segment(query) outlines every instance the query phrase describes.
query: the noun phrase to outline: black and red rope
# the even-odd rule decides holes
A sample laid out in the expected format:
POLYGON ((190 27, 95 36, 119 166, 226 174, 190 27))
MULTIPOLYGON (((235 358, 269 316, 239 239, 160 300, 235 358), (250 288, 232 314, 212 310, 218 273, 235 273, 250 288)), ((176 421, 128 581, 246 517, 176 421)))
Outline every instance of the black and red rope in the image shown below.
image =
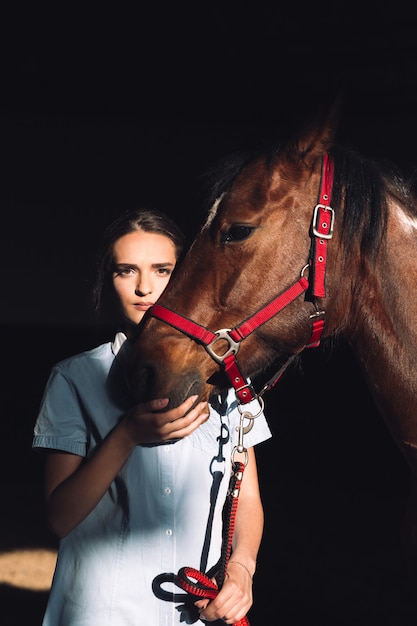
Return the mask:
MULTIPOLYGON (((231 552, 239 494, 245 466, 242 462, 233 462, 232 470, 232 474, 229 486, 229 490, 225 505, 224 516, 225 524, 222 551, 216 570, 216 582, 206 574, 190 567, 184 567, 179 570, 177 576, 177 584, 188 593, 198 598, 206 598, 210 600, 215 598, 223 585, 231 552)), ((237 622, 232 626, 250 626, 248 618, 246 616, 237 622)))

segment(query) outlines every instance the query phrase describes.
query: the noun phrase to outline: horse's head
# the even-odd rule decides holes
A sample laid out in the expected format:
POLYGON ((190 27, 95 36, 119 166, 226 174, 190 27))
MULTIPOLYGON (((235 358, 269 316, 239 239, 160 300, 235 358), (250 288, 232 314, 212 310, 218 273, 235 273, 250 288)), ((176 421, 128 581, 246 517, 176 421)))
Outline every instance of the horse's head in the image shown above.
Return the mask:
MULTIPOLYGON (((271 152, 249 159, 220 193, 212 205, 205 223, 158 303, 213 332, 235 327, 297 281, 308 262, 311 244, 310 233, 313 212, 317 202, 321 179, 323 158, 332 145, 332 125, 318 125, 312 130, 271 152)), ((174 407, 190 394, 197 393, 202 398, 207 398, 213 388, 227 385, 218 364, 199 343, 171 325, 151 316, 145 319, 134 345, 129 375, 132 390, 137 401, 147 397, 169 397, 174 407)), ((300 352, 309 342, 315 303, 303 293, 240 343, 238 359, 246 375, 254 377, 272 365, 300 352)), ((221 354, 224 349, 219 339, 215 351, 221 354)))

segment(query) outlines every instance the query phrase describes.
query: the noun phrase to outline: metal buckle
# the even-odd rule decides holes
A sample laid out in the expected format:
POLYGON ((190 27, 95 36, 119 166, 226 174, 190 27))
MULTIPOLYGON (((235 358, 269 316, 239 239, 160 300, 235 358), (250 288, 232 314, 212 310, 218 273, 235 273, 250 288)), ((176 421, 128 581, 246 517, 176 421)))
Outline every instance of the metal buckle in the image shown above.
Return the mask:
POLYGON ((324 318, 326 314, 325 310, 316 310, 315 312, 309 315, 309 319, 315 319, 324 318))
POLYGON ((227 356, 231 354, 237 354, 240 347, 240 343, 236 342, 230 337, 229 333, 231 329, 220 329, 215 332, 216 336, 211 343, 204 346, 206 350, 209 354, 217 363, 222 364, 227 356), (218 355, 214 350, 213 347, 219 340, 225 340, 228 344, 228 348, 222 355, 218 355))
POLYGON ((333 209, 329 205, 317 204, 314 210, 313 215, 312 224, 312 228, 314 235, 323 239, 327 239, 327 240, 331 239, 333 235, 335 214, 333 209), (317 225, 318 218, 319 214, 319 209, 323 209, 330 212, 330 228, 328 233, 326 234, 318 230, 317 225))

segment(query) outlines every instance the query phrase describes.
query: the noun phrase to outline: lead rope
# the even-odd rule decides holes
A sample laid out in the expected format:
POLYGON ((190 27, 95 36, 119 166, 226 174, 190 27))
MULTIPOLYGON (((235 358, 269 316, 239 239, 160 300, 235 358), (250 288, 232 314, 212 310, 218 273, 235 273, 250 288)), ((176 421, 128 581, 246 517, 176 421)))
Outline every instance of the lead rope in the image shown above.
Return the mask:
MULTIPOLYGON (((246 411, 241 414, 240 423, 238 429, 238 443, 232 451, 232 474, 230 479, 228 493, 225 504, 224 513, 224 519, 225 523, 221 556, 214 570, 216 575, 216 583, 209 575, 190 567, 181 567, 177 575, 177 584, 188 593, 198 599, 205 598, 211 600, 215 598, 222 587, 224 582, 231 553, 238 502, 244 471, 248 461, 248 453, 243 444, 243 436, 250 431, 253 426, 253 420, 263 412, 263 400, 259 398, 261 409, 255 416, 246 411), (246 454, 245 463, 234 461, 234 457, 237 452, 246 454), (249 419, 249 424, 244 426, 244 419, 249 419)), ((246 616, 232 626, 251 626, 246 616)))

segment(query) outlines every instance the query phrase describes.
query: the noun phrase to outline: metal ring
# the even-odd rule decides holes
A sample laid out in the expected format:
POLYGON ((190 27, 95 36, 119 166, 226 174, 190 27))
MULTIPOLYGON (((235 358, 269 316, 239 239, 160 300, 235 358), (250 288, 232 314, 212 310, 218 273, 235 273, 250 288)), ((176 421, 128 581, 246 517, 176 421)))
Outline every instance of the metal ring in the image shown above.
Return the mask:
POLYGON ((254 415, 253 415, 246 410, 245 409, 241 404, 238 404, 238 410, 241 415, 243 415, 246 413, 252 417, 247 419, 253 419, 259 416, 263 412, 264 408, 264 401, 262 397, 258 395, 257 394, 256 398, 258 401, 260 406, 260 410, 254 415))
POLYGON ((238 446, 235 446, 232 450, 231 456, 231 460, 233 463, 235 454, 239 453, 240 454, 244 453, 245 455, 245 459, 244 464, 245 468, 247 464, 248 464, 249 460, 248 452, 246 448, 242 448, 244 449, 239 451, 238 446))

